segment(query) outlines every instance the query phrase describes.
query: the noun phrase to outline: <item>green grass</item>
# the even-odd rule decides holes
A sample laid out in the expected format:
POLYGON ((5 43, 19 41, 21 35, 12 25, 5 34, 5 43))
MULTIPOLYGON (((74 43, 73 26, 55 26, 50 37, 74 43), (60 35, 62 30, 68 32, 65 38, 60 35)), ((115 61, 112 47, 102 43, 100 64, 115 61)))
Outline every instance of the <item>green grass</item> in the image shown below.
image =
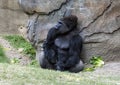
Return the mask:
POLYGON ((0 67, 0 85, 119 85, 120 83, 120 73, 117 74, 108 72, 109 73, 101 72, 103 73, 86 72, 77 73, 75 74, 76 73, 60 72, 56 71, 46 70, 39 68, 28 67, 15 65, 2 64, 1 62, 0 67))
POLYGON ((17 49, 23 48, 23 53, 28 55, 28 57, 29 55, 31 59, 34 59, 35 57, 35 50, 30 43, 25 40, 22 36, 16 35, 8 35, 3 37, 5 38, 5 39, 9 41, 12 46, 17 49))
POLYGON ((5 54, 2 46, 0 46, 0 63, 8 63, 9 61, 9 60, 6 56, 5 54))

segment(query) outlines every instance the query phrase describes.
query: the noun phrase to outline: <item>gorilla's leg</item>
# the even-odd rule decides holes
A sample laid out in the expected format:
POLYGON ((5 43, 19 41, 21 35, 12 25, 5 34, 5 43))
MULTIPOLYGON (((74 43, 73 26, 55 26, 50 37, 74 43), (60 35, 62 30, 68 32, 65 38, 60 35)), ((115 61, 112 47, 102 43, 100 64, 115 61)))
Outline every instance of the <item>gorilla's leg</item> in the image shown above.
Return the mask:
POLYGON ((39 57, 39 63, 41 67, 41 68, 48 69, 55 69, 55 65, 50 63, 49 62, 45 57, 44 55, 40 56, 39 57))
POLYGON ((77 35, 76 35, 72 37, 70 41, 69 53, 69 57, 65 65, 66 69, 67 67, 69 71, 72 72, 78 72, 82 70, 83 70, 84 66, 84 65, 80 57, 80 54, 82 50, 82 40, 81 36, 77 35))
POLYGON ((65 70, 65 63, 68 59, 69 55, 68 54, 68 50, 62 49, 58 49, 58 59, 56 65, 56 70, 63 71, 65 70))
POLYGON ((70 72, 72 72, 76 73, 82 71, 84 68, 84 63, 80 60, 78 64, 76 64, 76 66, 69 69, 70 72))

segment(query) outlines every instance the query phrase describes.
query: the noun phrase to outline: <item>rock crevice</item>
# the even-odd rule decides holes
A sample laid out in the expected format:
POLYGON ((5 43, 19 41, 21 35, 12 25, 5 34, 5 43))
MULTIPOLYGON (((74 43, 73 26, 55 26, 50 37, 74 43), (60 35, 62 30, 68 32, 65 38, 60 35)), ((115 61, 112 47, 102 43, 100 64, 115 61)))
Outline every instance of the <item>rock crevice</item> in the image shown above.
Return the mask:
POLYGON ((108 5, 103 11, 103 12, 94 19, 92 19, 94 20, 87 25, 88 26, 81 28, 83 29, 79 31, 81 32, 85 29, 88 28, 96 21, 102 16, 104 15, 106 11, 110 8, 113 2, 111 1, 109 5, 108 3, 108 5))

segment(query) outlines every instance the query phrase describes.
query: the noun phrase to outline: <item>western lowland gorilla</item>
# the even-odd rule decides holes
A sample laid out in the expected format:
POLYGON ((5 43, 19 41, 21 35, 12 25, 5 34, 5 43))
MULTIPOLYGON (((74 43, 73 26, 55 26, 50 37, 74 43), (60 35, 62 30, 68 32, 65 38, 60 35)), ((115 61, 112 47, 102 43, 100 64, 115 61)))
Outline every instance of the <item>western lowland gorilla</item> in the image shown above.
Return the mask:
POLYGON ((43 46, 44 52, 44 56, 42 57, 40 57, 40 66, 43 68, 48 69, 52 69, 62 71, 68 71, 73 72, 77 73, 75 72, 81 72, 79 71, 83 70, 84 66, 83 62, 80 57, 80 56, 82 49, 82 39, 77 30, 77 23, 78 19, 75 15, 71 15, 66 17, 65 17, 59 20, 57 24, 58 25, 56 25, 50 29, 47 35, 46 41, 44 41, 43 46))

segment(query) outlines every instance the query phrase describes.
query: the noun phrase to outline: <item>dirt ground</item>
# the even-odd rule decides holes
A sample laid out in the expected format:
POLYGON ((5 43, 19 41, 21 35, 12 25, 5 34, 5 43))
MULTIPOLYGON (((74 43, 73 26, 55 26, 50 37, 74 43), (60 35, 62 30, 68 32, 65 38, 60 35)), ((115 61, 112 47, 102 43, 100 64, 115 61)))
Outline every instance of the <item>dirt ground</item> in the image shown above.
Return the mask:
POLYGON ((20 60, 20 64, 23 65, 25 65, 29 63, 30 61, 30 59, 25 55, 24 55, 17 50, 11 46, 9 42, 1 37, 0 38, 0 45, 3 46, 6 56, 10 59, 11 59, 15 58, 20 60))
POLYGON ((99 73, 99 72, 102 73, 106 73, 113 74, 113 73, 120 76, 120 62, 106 62, 104 66, 101 68, 99 68, 94 72, 99 73))

